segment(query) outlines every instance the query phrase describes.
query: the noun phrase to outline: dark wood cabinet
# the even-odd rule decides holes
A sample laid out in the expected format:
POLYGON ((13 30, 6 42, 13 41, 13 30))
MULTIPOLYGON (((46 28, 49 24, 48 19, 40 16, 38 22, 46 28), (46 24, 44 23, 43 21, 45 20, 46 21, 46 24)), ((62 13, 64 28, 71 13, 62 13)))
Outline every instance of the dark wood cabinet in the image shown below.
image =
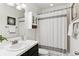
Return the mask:
POLYGON ((38 56, 38 44, 34 46, 30 49, 21 55, 22 56, 38 56))

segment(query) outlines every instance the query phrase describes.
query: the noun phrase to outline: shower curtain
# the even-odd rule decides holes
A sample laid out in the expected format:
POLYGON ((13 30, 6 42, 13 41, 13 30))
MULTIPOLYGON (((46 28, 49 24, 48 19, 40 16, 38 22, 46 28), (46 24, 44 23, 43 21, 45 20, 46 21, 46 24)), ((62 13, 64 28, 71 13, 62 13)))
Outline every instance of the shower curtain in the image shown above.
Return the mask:
MULTIPOLYGON (((39 20, 39 39, 40 37, 39 42, 40 45, 53 47, 63 49, 67 49, 67 16, 59 16, 61 17, 48 18, 39 20)), ((59 14, 59 13, 58 12, 58 14, 59 14)), ((43 14, 43 16, 44 16, 44 15, 43 14)))

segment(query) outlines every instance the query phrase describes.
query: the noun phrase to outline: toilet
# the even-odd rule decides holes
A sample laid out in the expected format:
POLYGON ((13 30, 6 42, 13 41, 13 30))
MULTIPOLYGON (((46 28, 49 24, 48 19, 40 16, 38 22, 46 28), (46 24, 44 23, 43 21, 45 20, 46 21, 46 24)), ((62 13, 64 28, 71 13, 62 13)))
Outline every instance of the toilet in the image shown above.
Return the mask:
POLYGON ((48 56, 48 50, 40 48, 39 49, 39 55, 42 56, 48 56))

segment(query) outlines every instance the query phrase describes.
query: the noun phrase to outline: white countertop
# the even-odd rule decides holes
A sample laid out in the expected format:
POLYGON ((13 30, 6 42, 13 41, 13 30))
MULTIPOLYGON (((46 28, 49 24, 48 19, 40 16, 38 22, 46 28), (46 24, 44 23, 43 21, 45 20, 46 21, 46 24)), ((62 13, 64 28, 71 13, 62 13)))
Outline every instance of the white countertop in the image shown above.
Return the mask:
POLYGON ((26 47, 24 49, 16 51, 12 51, 5 49, 7 48, 3 49, 5 48, 0 48, 0 56, 19 56, 23 54, 23 53, 27 51, 38 43, 37 41, 31 40, 26 40, 25 42, 29 44, 25 45, 26 47))

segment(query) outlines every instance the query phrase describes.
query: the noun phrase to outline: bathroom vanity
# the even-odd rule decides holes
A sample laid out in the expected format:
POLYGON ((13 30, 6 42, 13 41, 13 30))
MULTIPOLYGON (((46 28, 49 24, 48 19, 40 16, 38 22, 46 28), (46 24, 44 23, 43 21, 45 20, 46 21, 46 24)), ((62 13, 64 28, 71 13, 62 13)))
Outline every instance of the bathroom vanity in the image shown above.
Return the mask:
POLYGON ((38 42, 33 40, 25 40, 27 41, 23 41, 22 44, 18 44, 13 46, 8 47, 8 45, 3 47, 0 47, 0 56, 38 56, 38 42))
POLYGON ((38 44, 37 44, 30 49, 21 55, 22 56, 38 56, 38 44))

